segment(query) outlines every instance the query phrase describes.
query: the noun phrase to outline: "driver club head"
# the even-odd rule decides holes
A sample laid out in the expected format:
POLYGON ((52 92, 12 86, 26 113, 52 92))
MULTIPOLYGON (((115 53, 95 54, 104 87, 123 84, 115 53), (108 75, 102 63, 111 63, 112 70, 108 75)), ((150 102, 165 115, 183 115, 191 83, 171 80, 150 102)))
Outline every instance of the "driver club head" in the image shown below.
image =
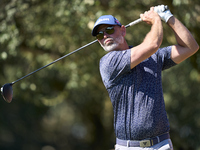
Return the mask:
POLYGON ((1 93, 5 101, 9 103, 12 101, 13 94, 12 85, 14 84, 10 83, 6 83, 8 84, 4 84, 1 88, 1 93))

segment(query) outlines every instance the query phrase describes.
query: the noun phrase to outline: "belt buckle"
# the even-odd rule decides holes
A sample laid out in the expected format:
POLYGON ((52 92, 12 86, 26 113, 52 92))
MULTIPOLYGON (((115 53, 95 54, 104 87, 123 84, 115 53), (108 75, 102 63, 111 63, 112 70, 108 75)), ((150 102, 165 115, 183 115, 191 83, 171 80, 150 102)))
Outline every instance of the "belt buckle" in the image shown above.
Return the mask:
POLYGON ((140 143, 140 147, 149 147, 153 145, 153 140, 143 140, 138 143, 140 143))
POLYGON ((127 143, 127 147, 131 146, 130 145, 130 140, 128 140, 127 143))

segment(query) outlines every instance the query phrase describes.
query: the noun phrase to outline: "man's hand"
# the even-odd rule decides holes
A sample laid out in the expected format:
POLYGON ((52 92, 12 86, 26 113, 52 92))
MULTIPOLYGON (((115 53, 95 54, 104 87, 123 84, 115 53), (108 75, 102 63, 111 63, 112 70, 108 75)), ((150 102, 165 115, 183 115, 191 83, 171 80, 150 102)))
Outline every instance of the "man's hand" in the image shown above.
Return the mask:
POLYGON ((166 10, 166 6, 162 5, 159 5, 154 7, 154 11, 158 13, 158 14, 161 18, 161 19, 167 23, 170 17, 171 18, 173 15, 168 8, 166 10))
POLYGON ((162 42, 163 36, 163 31, 162 22, 160 16, 155 12, 153 7, 148 11, 147 11, 143 14, 140 15, 141 19, 145 22, 149 24, 151 24, 151 29, 147 34, 142 43, 132 48, 131 49, 131 69, 133 68, 143 61, 148 58, 158 50, 162 42))
POLYGON ((154 11, 154 7, 151 7, 149 11, 147 11, 143 14, 140 14, 141 19, 145 22, 152 25, 153 24, 158 20, 160 20, 160 18, 158 14, 154 11))

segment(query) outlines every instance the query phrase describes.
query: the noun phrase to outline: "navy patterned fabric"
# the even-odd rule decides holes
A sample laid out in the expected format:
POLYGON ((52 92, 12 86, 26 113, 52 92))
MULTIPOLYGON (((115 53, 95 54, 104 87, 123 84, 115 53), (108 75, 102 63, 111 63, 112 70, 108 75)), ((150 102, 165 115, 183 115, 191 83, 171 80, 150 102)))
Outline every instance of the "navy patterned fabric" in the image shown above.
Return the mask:
POLYGON ((130 67, 130 61, 131 49, 126 50, 122 51, 111 51, 101 58, 100 63, 100 71, 103 82, 107 90, 113 106, 114 116, 114 125, 116 137, 120 139, 127 140, 140 140, 160 135, 169 131, 169 124, 165 108, 164 100, 163 95, 161 74, 162 70, 164 70, 176 65, 170 58, 171 54, 171 46, 167 47, 161 48, 154 54, 150 57, 142 62, 132 69, 130 67))

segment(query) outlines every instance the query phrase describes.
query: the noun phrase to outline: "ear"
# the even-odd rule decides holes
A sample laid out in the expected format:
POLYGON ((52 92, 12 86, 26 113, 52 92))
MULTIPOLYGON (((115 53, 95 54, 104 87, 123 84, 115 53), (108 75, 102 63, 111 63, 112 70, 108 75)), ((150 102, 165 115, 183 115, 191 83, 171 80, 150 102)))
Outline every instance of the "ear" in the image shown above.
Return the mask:
POLYGON ((122 25, 121 28, 122 34, 124 38, 126 34, 126 29, 124 25, 122 25))

